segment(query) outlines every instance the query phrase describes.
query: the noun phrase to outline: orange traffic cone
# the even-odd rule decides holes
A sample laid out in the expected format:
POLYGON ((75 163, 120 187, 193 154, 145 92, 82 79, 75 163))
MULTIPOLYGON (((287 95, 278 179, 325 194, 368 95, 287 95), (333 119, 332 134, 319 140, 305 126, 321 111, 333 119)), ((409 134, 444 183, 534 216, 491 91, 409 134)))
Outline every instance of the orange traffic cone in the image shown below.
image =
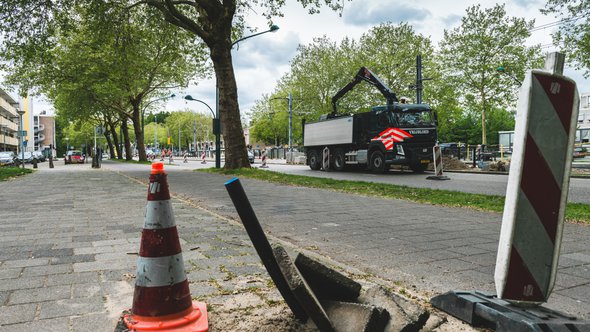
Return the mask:
POLYGON ((153 163, 148 190, 148 201, 138 260, 133 303, 131 313, 124 316, 124 322, 131 331, 182 331, 203 332, 208 331, 208 325, 206 303, 192 301, 187 278, 185 272, 179 239, 171 205, 166 173, 163 168, 163 163, 153 163))

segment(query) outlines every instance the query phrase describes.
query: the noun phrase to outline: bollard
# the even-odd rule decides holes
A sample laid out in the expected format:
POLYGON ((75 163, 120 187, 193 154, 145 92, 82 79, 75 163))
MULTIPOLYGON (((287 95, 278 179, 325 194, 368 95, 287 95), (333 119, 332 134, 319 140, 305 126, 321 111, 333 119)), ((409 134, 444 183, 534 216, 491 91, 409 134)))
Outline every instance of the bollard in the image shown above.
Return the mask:
POLYGON ((443 175, 443 167, 441 150, 439 145, 438 144, 433 147, 433 159, 435 175, 431 176, 428 176, 427 179, 436 180, 450 180, 450 178, 446 176, 443 175))
POLYGON ((330 157, 329 148, 327 147, 325 147, 323 151, 323 159, 322 168, 324 171, 328 171, 329 169, 329 155, 330 157))
POLYGON ((36 168, 34 169, 38 168, 38 165, 37 158, 33 158, 32 164, 33 162, 33 168, 36 168))
POLYGON ((52 155, 50 155, 49 158, 49 168, 54 168, 54 165, 52 155))
POLYGON ((262 165, 258 168, 268 168, 268 166, 266 164, 266 160, 267 156, 266 155, 266 149, 264 150, 262 150, 262 155, 261 159, 262 165))

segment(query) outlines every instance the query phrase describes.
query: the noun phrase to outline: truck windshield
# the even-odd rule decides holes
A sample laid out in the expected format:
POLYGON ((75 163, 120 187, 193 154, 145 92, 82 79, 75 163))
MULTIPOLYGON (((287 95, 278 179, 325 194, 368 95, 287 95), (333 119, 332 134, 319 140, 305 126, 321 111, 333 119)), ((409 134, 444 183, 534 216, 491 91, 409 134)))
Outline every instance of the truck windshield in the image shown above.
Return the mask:
POLYGON ((416 111, 414 112, 408 111, 400 113, 396 113, 397 120, 400 126, 416 126, 433 125, 433 121, 432 116, 430 111, 416 111))

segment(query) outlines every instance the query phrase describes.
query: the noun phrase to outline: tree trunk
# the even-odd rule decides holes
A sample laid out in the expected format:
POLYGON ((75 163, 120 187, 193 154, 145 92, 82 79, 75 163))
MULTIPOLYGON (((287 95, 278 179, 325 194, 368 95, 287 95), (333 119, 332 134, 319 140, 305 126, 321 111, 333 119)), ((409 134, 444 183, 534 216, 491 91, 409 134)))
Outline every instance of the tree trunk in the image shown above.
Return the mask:
POLYGON ((131 161, 133 156, 133 152, 131 149, 131 145, 127 123, 127 118, 125 118, 122 123, 122 125, 121 129, 123 134, 123 138, 125 145, 125 158, 127 161, 131 161))
POLYGON ((133 109, 132 118, 133 126, 137 144, 138 155, 139 157, 139 161, 147 161, 147 157, 145 149, 145 145, 144 134, 140 117, 141 111, 138 103, 133 102, 132 105, 133 109))
POLYGON ((211 58, 213 62, 216 78, 216 83, 219 90, 219 111, 225 149, 225 169, 250 168, 250 164, 248 160, 246 147, 239 109, 237 90, 231 55, 231 45, 222 41, 211 48, 211 58))
MULTIPOLYGON (((108 125, 108 129, 111 135, 113 142, 114 148, 116 152, 117 159, 122 159, 122 155, 118 137, 114 123, 109 120, 108 125)), ((113 153, 110 157, 114 157, 113 153)), ((112 153, 113 151, 110 152, 112 153)))

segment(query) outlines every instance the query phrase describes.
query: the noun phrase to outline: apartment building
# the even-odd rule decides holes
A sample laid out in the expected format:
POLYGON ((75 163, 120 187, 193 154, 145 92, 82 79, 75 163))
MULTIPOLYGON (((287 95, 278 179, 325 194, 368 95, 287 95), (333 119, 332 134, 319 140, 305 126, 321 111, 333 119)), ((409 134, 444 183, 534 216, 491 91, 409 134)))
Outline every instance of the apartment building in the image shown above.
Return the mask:
POLYGON ((18 141, 19 116, 17 112, 19 105, 19 103, 0 87, 0 150, 5 151, 12 151, 16 152, 17 150, 19 139, 18 141))

